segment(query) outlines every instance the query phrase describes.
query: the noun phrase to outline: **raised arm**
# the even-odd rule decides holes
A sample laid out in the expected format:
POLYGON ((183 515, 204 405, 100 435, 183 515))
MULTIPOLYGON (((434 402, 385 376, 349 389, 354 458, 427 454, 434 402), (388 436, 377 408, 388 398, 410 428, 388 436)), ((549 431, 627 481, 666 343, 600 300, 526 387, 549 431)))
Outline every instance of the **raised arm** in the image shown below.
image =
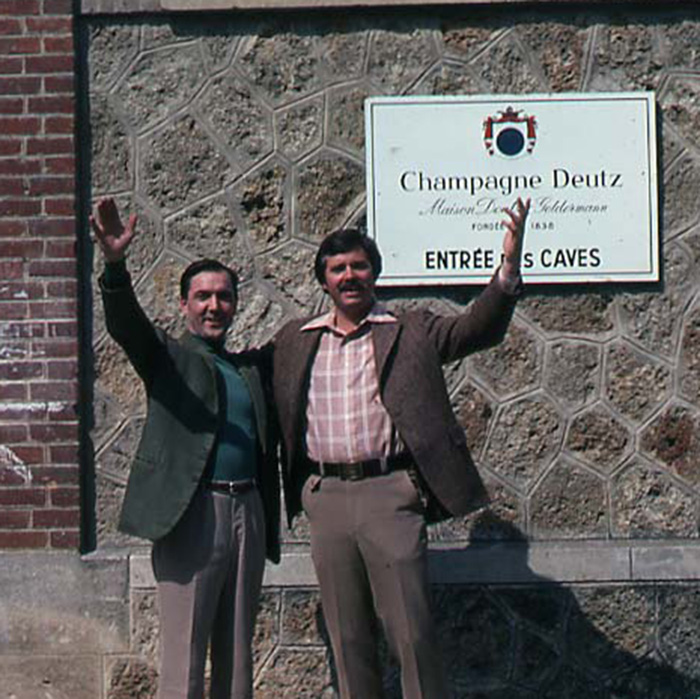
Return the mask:
POLYGON ((520 274, 520 267, 522 256, 526 222, 531 202, 529 198, 524 202, 519 196, 514 210, 506 207, 504 211, 509 218, 503 221, 506 231, 503 242, 503 261, 500 272, 502 280, 518 278, 520 274))
POLYGON ((158 364, 162 359, 164 347, 162 340, 140 306, 134 292, 126 265, 126 252, 136 233, 136 214, 129 215, 127 226, 123 224, 115 202, 112 198, 104 198, 98 202, 94 214, 89 218, 96 242, 103 254, 106 264, 104 273, 99 279, 105 313, 105 321, 108 332, 124 350, 137 372, 148 385, 158 364))
POLYGON ((136 214, 130 214, 126 227, 122 222, 117 206, 112 197, 100 199, 97 205, 95 214, 90 216, 90 224, 95 236, 96 241, 102 252, 107 263, 114 263, 125 259, 126 252, 136 232, 135 226, 137 219, 136 214))
POLYGON ((475 300, 469 306, 461 315, 441 317, 427 314, 428 330, 443 363, 455 360, 473 352, 490 347, 502 341, 511 318, 521 285, 520 271, 526 222, 530 207, 530 199, 524 201, 519 197, 513 210, 508 208, 503 209, 508 217, 503 223, 506 230, 503 242, 503 261, 497 275, 475 300))

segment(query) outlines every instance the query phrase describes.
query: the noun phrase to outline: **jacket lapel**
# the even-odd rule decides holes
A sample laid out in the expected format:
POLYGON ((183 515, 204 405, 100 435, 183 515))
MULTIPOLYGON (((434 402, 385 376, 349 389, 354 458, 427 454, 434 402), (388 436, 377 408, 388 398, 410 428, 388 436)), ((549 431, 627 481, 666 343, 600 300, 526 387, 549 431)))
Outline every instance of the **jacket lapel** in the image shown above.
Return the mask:
POLYGON ((238 370, 247 385, 254 408, 259 440, 264 450, 267 443, 267 418, 265 408, 265 397, 259 373, 256 368, 238 364, 234 355, 228 355, 228 357, 231 362, 238 370))
POLYGON ((389 357, 396 342, 401 330, 401 325, 399 321, 395 323, 377 323, 372 326, 372 336, 374 345, 375 359, 378 379, 381 385, 384 372, 389 357))
POLYGON ((291 419, 286 424, 293 424, 295 429, 300 429, 305 411, 308 394, 308 384, 311 364, 316 353, 322 334, 320 330, 296 332, 294 348, 284 348, 289 352, 289 356, 285 358, 281 365, 283 369, 281 373, 284 378, 285 396, 278 404, 278 409, 289 404, 289 414, 291 419))

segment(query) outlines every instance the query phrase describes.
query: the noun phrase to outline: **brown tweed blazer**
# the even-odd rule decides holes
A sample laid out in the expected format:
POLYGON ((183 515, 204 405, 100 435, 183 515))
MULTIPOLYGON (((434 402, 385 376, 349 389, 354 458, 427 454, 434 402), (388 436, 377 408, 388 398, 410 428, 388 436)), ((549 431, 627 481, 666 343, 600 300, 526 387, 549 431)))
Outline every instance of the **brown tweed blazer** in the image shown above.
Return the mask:
MULTIPOLYGON (((502 341, 512 316, 517 296, 503 291, 495 275, 492 281, 462 314, 442 318, 426 310, 409 312, 398 317, 397 324, 375 325, 372 330, 382 400, 402 438, 409 448, 428 499, 427 518, 431 520, 466 514, 486 504, 488 497, 483 483, 470 454, 463 429, 459 425, 451 407, 441 366, 502 341)), ((306 403, 311 369, 322 331, 299 331, 307 319, 289 321, 274 338, 274 393, 283 442, 283 478, 288 522, 301 510, 300 493, 308 472, 304 443, 306 403)))

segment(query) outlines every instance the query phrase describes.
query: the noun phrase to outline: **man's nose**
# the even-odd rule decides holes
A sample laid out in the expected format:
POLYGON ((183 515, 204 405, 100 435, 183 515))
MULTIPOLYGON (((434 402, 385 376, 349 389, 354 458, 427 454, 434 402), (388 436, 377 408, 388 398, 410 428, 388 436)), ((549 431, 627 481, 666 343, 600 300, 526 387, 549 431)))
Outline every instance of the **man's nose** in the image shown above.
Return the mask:
POLYGON ((220 307, 220 301, 217 295, 216 294, 212 294, 209 299, 209 306, 210 310, 218 310, 220 307))

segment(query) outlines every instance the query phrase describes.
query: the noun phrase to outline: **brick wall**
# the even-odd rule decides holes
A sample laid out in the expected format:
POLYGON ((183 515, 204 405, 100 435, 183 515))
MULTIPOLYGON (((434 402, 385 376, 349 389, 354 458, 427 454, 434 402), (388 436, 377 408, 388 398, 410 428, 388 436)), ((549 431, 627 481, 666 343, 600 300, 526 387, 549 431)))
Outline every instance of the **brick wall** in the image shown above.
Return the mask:
POLYGON ((78 348, 74 129, 75 125, 73 11, 72 0, 0 0, 0 548, 76 548, 79 544, 80 498, 78 458, 79 430, 77 407, 78 389, 78 348))

